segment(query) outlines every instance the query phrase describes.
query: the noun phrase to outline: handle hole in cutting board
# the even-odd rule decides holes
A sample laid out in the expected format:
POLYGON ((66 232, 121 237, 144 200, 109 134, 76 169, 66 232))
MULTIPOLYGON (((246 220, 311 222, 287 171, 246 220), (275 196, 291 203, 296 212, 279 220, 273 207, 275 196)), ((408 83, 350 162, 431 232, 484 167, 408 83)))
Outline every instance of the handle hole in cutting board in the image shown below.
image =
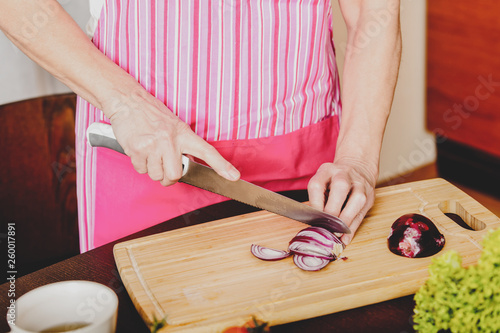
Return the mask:
POLYGON ((462 228, 468 230, 479 231, 485 229, 486 225, 481 221, 472 215, 458 202, 454 200, 442 201, 438 206, 442 213, 444 214, 462 228))

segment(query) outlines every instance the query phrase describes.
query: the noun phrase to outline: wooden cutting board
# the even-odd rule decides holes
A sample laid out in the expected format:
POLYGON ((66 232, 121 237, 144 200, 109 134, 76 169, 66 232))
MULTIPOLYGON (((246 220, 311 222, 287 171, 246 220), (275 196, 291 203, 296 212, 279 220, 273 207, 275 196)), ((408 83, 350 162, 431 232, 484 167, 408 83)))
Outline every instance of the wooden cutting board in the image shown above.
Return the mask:
POLYGON ((441 178, 376 189, 376 202, 352 241, 343 253, 348 259, 333 262, 319 272, 305 272, 295 266, 291 257, 281 261, 269 262, 259 260, 250 253, 250 245, 254 243, 278 249, 286 249, 291 238, 307 225, 264 211, 257 212, 179 229, 118 244, 114 248, 115 259, 123 282, 137 309, 146 323, 152 322, 153 314, 158 318, 166 318, 167 326, 160 332, 220 332, 229 326, 242 325, 254 316, 273 325, 296 321, 374 303, 415 293, 428 276, 428 268, 432 258, 409 259, 398 256, 388 251, 387 240, 392 223, 403 214, 420 213, 430 218, 445 236, 446 244, 441 253, 453 249, 460 253, 466 266, 477 262, 481 251, 481 241, 487 231, 500 227, 500 219, 463 192, 441 178), (477 231, 465 230, 443 213, 456 213, 477 231))

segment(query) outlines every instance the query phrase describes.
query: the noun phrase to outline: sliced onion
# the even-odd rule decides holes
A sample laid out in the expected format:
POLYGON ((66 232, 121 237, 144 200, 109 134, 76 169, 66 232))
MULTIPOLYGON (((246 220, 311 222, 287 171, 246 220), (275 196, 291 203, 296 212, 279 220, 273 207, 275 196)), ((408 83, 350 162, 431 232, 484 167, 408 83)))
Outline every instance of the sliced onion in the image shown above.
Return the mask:
POLYGON ((288 250, 295 254, 307 255, 319 257, 329 260, 333 260, 335 258, 328 248, 323 247, 312 244, 296 241, 289 245, 288 250))
POLYGON ((338 259, 345 248, 345 244, 339 239, 339 242, 334 245, 332 249, 332 252, 334 256, 338 259))
POLYGON ((251 247, 251 253, 256 257, 262 260, 270 261, 274 261, 283 259, 289 256, 290 252, 279 250, 269 248, 254 244, 252 244, 251 247))
MULTIPOLYGON (((334 235, 328 231, 322 228, 316 227, 310 227, 300 231, 290 242, 289 251, 295 251, 296 247, 300 244, 311 244, 314 248, 313 255, 318 254, 329 257, 333 256, 332 260, 335 260, 344 250, 345 246, 341 240, 334 235)), ((301 251, 299 251, 303 254, 308 254, 301 251)))
POLYGON ((294 242, 301 242, 308 243, 327 248, 331 248, 334 244, 334 242, 332 241, 323 239, 318 237, 314 235, 297 235, 288 243, 291 244, 294 242))
POLYGON ((301 269, 309 271, 316 271, 322 269, 331 261, 337 260, 345 247, 341 240, 328 230, 315 226, 306 228, 298 232, 297 234, 289 243, 288 251, 284 251, 268 248, 253 244, 251 247, 252 254, 258 258, 264 260, 278 260, 283 259, 293 254, 294 256, 294 263, 301 269))
POLYGON ((302 230, 297 234, 300 235, 305 235, 309 232, 312 232, 316 234, 316 236, 318 235, 322 236, 326 239, 334 242, 337 237, 326 229, 320 227, 316 227, 312 226, 302 230))
POLYGON ((327 266, 330 261, 331 260, 316 257, 307 255, 303 255, 295 254, 293 259, 296 266, 303 270, 310 271, 317 271, 327 266))
POLYGON ((315 222, 314 223, 314 227, 317 227, 325 230, 333 234, 337 232, 338 231, 333 229, 330 221, 317 221, 315 222))

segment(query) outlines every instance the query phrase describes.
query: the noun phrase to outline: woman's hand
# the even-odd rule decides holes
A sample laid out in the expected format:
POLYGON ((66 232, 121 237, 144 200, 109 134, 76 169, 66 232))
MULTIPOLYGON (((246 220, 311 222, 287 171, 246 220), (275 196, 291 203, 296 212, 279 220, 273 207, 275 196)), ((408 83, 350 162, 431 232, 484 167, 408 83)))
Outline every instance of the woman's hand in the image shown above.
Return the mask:
POLYGON ((338 216, 350 227, 352 234, 342 235, 342 241, 348 245, 374 201, 374 189, 378 175, 379 159, 384 131, 391 107, 398 73, 401 51, 401 39, 399 19, 400 0, 339 0, 341 10, 347 26, 348 34, 343 73, 341 126, 337 142, 334 162, 323 164, 310 182, 308 187, 311 204, 318 209, 323 209, 330 214, 338 216), (377 29, 377 34, 367 34, 375 25, 377 29), (383 17, 383 22, 376 19, 383 17))
POLYGON ((28 0, 0 0, 0 27, 10 40, 31 58, 68 86, 76 93, 103 111, 110 120, 117 139, 131 159, 135 169, 141 173, 148 173, 153 180, 158 180, 164 185, 171 185, 181 177, 181 154, 188 154, 202 159, 223 177, 234 180, 239 178, 239 172, 210 145, 191 131, 188 125, 175 116, 170 110, 157 99, 148 93, 136 80, 97 49, 73 20, 55 0, 34 1, 28 0), (32 19, 42 16, 46 19, 27 34, 25 24, 33 24, 32 19))
POLYGON ((163 186, 172 185, 182 177, 182 165, 181 158, 183 154, 192 156, 203 160, 220 175, 230 180, 237 180, 240 175, 237 169, 220 155, 215 148, 193 132, 189 126, 179 118, 161 102, 138 85, 133 91, 137 93, 124 95, 105 106, 110 116, 111 123, 117 140, 124 149, 125 153, 129 156, 136 171, 142 174, 147 173, 152 180, 160 181, 163 186))
POLYGON ((376 184, 378 172, 377 167, 368 165, 365 161, 357 159, 341 158, 331 163, 325 163, 319 168, 317 172, 311 179, 308 185, 308 190, 310 203, 313 207, 338 217, 349 226, 352 232, 351 234, 344 234, 341 239, 346 245, 350 243, 354 234, 362 222, 365 215, 372 206, 374 202, 374 188, 376 184))

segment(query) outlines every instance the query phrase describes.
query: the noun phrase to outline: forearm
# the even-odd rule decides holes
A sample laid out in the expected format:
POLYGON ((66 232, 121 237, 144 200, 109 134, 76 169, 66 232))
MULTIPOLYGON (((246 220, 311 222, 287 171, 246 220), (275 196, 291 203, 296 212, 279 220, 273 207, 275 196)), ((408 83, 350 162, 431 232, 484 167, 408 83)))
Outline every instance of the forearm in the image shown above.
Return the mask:
POLYGON ((392 103, 400 61, 401 47, 401 40, 399 22, 399 4, 389 1, 380 1, 368 0, 358 2, 358 11, 354 15, 351 7, 347 9, 351 11, 346 18, 348 29, 348 40, 344 66, 342 94, 342 103, 343 107, 341 123, 341 128, 337 145, 336 159, 347 158, 364 160, 377 173, 383 134, 392 103))
POLYGON ((111 117, 114 109, 105 105, 113 103, 122 96, 130 95, 131 91, 138 88, 138 83, 129 75, 105 56, 97 49, 74 21, 55 0, 0 0, 0 27, 11 41, 16 45, 26 54, 78 94, 97 107, 104 110, 106 116, 111 117))
POLYGON ((112 123, 114 133, 131 161, 136 171, 140 173, 148 173, 151 179, 160 181, 165 187, 174 183, 182 176, 181 155, 189 155, 203 160, 222 176, 230 180, 239 179, 239 172, 209 144, 193 132, 189 126, 168 109, 166 105, 149 93, 129 74, 109 59, 95 47, 72 19, 55 0, 0 0, 0 28, 25 53, 85 99, 102 110, 112 123))

